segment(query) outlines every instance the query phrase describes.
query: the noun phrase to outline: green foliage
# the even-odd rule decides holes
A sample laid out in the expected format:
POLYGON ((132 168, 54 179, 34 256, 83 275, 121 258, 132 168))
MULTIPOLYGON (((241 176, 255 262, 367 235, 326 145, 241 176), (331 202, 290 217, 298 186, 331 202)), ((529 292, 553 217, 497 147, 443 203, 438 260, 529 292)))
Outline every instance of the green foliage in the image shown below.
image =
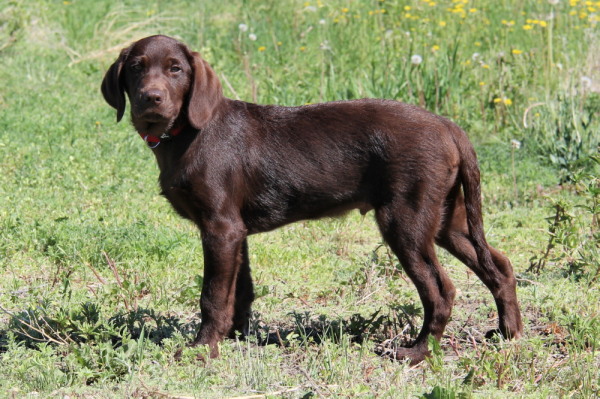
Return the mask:
MULTIPOLYGON (((547 248, 543 254, 532 258, 529 270, 539 273, 549 261, 555 264, 565 264, 565 273, 573 276, 578 280, 586 281, 591 285, 597 282, 600 271, 600 262, 598 256, 600 252, 600 226, 599 222, 600 208, 600 180, 597 175, 581 173, 574 177, 576 189, 579 197, 577 202, 567 200, 563 198, 550 199, 550 204, 554 214, 546 219, 549 223, 547 248)), ((591 158, 596 163, 600 162, 598 155, 591 158)))
POLYGON ((598 117, 600 113, 600 94, 595 93, 589 95, 569 96, 564 95, 546 104, 539 104, 527 135, 528 141, 542 158, 556 167, 559 172, 559 178, 561 183, 573 181, 577 173, 584 169, 590 170, 597 165, 593 160, 593 156, 598 157, 600 149, 600 121, 598 117))

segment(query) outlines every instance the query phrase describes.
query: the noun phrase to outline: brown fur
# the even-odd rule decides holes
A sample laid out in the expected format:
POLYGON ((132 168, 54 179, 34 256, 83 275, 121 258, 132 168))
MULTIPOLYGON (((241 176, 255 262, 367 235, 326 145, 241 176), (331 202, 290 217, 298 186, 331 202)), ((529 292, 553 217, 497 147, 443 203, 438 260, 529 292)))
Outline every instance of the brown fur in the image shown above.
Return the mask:
POLYGON ((211 356, 218 356, 218 342, 235 330, 245 330, 254 296, 248 257, 247 235, 274 229, 290 222, 339 214, 350 209, 373 210, 381 233, 416 286, 424 306, 424 322, 421 332, 410 348, 398 348, 391 356, 418 363, 428 355, 427 335, 440 339, 450 316, 455 294, 454 286, 436 258, 434 242, 446 249, 473 270, 491 291, 498 308, 500 330, 505 337, 516 338, 523 333, 516 293, 516 282, 510 262, 504 255, 487 244, 484 234, 481 208, 479 171, 475 153, 465 133, 452 122, 414 106, 394 101, 369 99, 334 102, 297 107, 263 106, 224 98, 217 76, 201 57, 176 40, 163 36, 153 36, 140 40, 123 50, 104 78, 102 92, 107 102, 117 110, 117 119, 121 120, 125 109, 125 92, 130 99, 132 123, 140 134, 156 137, 179 130, 181 134, 163 140, 153 151, 159 164, 162 193, 180 215, 193 221, 200 228, 204 253, 204 284, 201 297, 202 325, 193 343, 210 345, 211 356))

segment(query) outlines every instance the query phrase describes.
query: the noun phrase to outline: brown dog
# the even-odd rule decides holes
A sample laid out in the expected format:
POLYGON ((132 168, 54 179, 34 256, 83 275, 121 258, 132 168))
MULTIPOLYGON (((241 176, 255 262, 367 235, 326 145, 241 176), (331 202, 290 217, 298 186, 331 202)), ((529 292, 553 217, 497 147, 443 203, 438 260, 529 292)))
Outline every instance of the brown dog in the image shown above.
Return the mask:
POLYGON ((193 221, 200 228, 204 253, 204 280, 201 298, 202 325, 192 345, 208 344, 212 358, 218 355, 218 343, 233 330, 245 330, 254 296, 248 258, 247 235, 274 229, 291 222, 335 215, 354 208, 364 213, 373 209, 381 233, 416 286, 424 307, 424 324, 412 347, 397 349, 392 357, 418 362, 428 355, 427 336, 432 335, 439 340, 449 319, 456 290, 436 257, 434 242, 446 249, 473 270, 491 291, 498 307, 500 332, 507 338, 520 337, 523 328, 516 294, 516 282, 510 262, 504 255, 487 244, 482 223, 479 170, 475 153, 465 133, 452 122, 417 107, 394 101, 369 99, 335 102, 297 107, 263 106, 224 98, 217 75, 200 56, 175 39, 163 36, 151 36, 138 41, 123 51, 107 72, 102 84, 102 92, 107 102, 117 110, 117 122, 123 117, 128 94, 134 127, 153 149, 159 166, 161 191, 179 214, 193 221))

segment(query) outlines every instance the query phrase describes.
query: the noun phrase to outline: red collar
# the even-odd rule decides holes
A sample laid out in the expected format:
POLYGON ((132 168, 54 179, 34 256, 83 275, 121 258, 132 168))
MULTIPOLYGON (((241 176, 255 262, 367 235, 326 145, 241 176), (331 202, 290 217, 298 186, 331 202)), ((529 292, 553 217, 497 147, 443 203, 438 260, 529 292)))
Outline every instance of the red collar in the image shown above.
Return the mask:
POLYGON ((147 143, 149 147, 153 149, 157 147, 163 141, 167 141, 180 134, 184 130, 184 126, 175 127, 168 132, 164 133, 159 137, 148 135, 149 134, 139 133, 139 134, 143 140, 147 143))

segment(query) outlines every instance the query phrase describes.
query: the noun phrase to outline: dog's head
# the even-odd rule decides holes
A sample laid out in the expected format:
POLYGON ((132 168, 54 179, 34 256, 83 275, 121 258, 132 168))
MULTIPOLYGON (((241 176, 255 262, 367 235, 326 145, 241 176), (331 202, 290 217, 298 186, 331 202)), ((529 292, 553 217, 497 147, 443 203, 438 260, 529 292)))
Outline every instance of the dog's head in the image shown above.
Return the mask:
POLYGON ((166 36, 150 36, 134 43, 121 51, 120 55, 108 70, 103 80, 101 88, 105 100, 117 110, 117 122, 122 119, 125 109, 125 92, 128 96, 131 104, 131 116, 134 126, 138 132, 155 136, 159 136, 169 131, 177 121, 185 119, 195 128, 200 129, 211 120, 222 98, 222 90, 218 78, 207 62, 202 59, 198 53, 190 51, 185 45, 174 39, 166 36))

